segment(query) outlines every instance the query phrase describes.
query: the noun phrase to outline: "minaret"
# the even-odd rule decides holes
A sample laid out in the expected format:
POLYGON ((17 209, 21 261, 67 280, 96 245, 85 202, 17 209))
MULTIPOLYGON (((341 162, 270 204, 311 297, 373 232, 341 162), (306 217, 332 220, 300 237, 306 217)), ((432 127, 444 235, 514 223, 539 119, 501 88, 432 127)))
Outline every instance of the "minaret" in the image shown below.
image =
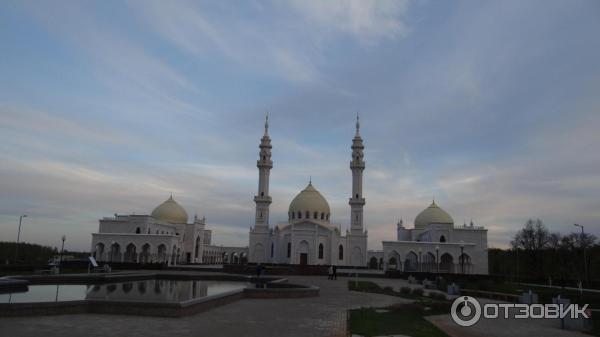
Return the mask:
POLYGON ((265 119, 265 130, 259 146, 260 149, 259 158, 257 165, 259 172, 258 194, 253 198, 256 204, 255 225, 255 229, 260 229, 258 228, 267 229, 268 227, 269 211, 269 205, 271 204, 272 200, 269 194, 269 181, 270 171, 272 167, 271 152, 272 147, 270 138, 268 134, 268 113, 265 119))
POLYGON ((351 148, 352 150, 352 159, 350 163, 350 168, 352 171, 352 197, 348 200, 351 207, 351 234, 363 234, 363 207, 365 204, 365 199, 362 194, 362 181, 363 171, 365 168, 364 156, 363 152, 364 148, 363 142, 359 132, 360 128, 359 117, 357 113, 356 124, 356 131, 351 148))

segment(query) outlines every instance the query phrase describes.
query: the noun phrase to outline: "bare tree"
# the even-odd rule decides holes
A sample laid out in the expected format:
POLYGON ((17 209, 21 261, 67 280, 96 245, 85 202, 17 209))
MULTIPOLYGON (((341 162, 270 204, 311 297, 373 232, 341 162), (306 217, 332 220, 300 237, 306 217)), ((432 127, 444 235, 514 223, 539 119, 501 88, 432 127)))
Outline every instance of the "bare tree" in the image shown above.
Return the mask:
POLYGON ((530 218, 526 223, 524 228, 517 232, 511 244, 514 249, 523 249, 527 251, 539 251, 539 250, 547 247, 551 240, 551 236, 541 219, 532 220, 530 218))

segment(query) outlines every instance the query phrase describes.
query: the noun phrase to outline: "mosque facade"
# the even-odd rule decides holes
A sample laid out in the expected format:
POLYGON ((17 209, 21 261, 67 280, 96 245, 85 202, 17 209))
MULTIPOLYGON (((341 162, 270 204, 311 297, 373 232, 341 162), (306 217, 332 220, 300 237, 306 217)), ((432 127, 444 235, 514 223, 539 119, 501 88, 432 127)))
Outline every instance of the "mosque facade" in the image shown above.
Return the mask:
POLYGON ((287 221, 281 222, 271 227, 269 223, 269 207, 272 201, 269 191, 269 178, 273 163, 271 156, 271 140, 268 133, 268 118, 265 124, 265 131, 259 146, 260 150, 257 166, 259 172, 258 191, 254 199, 256 205, 254 226, 249 231, 249 261, 255 263, 268 263, 314 265, 365 266, 367 253, 367 233, 363 225, 363 209, 365 202, 362 192, 362 179, 365 166, 362 139, 360 135, 360 125, 357 117, 355 136, 352 141, 352 157, 350 164, 352 175, 352 193, 349 199, 351 221, 350 228, 343 234, 340 224, 331 223, 331 211, 327 201, 311 182, 293 199, 289 206, 287 221))
POLYGON ((188 222, 188 213, 171 196, 148 215, 117 215, 100 219, 98 232, 92 234, 92 255, 100 262, 164 263, 170 265, 196 263, 215 264, 238 263, 263 263, 305 265, 332 265, 354 267, 364 267, 403 272, 426 272, 488 274, 487 230, 482 226, 469 225, 455 226, 452 217, 434 202, 415 217, 413 229, 405 227, 402 219, 396 226, 396 239, 382 242, 383 249, 379 251, 367 251, 368 234, 363 221, 365 198, 363 194, 364 146, 357 116, 355 133, 351 146, 351 158, 349 166, 351 173, 352 189, 348 203, 349 207, 350 223, 344 232, 341 224, 331 222, 331 211, 328 201, 311 182, 293 198, 288 208, 287 221, 281 221, 272 226, 269 221, 269 212, 272 199, 269 192, 270 172, 273 167, 271 139, 268 132, 268 117, 265 123, 264 134, 259 144, 258 173, 258 190, 254 197, 255 209, 255 218, 249 232, 248 247, 225 247, 212 244, 212 230, 206 225, 206 219, 195 217, 192 222, 188 222))
POLYGON ((161 263, 169 265, 196 263, 212 264, 233 263, 243 263, 247 261, 247 247, 225 247, 212 244, 212 230, 208 229, 205 218, 199 218, 195 216, 192 222, 188 222, 188 215, 185 209, 171 195, 166 201, 159 205, 148 215, 122 215, 116 214, 112 217, 106 217, 99 220, 99 231, 92 234, 92 255, 98 262, 161 263))

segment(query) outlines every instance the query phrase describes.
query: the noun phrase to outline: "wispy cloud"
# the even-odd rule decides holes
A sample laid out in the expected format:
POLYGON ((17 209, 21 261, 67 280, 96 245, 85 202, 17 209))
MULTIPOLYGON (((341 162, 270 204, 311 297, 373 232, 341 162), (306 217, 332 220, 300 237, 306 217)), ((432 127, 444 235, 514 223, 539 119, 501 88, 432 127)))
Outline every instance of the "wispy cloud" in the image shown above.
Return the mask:
POLYGON ((537 1, 470 2, 466 3, 404 1, 293 1, 285 2, 179 2, 77 3, 0 3, 1 38, 4 52, 0 62, 0 233, 13 238, 15 217, 29 212, 24 240, 52 244, 59 239, 56 233, 67 232, 74 247, 87 249, 98 218, 114 213, 148 213, 172 192, 191 215, 206 215, 217 243, 245 245, 253 216, 252 196, 256 193, 256 158, 265 110, 270 111, 273 154, 271 224, 285 219, 289 203, 310 177, 330 202, 333 220, 348 226, 351 174, 348 165, 355 112, 360 111, 367 164, 365 172, 366 219, 370 248, 378 248, 382 240, 395 237, 395 221, 402 216, 408 226, 433 197, 460 223, 471 220, 488 227, 491 245, 504 245, 528 217, 541 217, 553 231, 569 231, 572 221, 586 224, 598 234, 600 183, 597 144, 600 75, 597 7, 589 2, 537 1))

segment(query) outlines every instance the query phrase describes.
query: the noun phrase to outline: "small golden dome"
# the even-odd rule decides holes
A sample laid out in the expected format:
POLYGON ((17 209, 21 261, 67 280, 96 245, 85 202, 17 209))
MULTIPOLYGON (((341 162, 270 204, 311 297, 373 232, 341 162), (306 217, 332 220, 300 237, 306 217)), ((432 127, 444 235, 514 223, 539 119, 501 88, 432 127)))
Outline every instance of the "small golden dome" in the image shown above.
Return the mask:
POLYGON ((172 223, 187 223, 188 219, 188 215, 184 208, 175 201, 171 195, 167 200, 158 206, 152 211, 151 216, 155 219, 161 221, 172 223))
POLYGON ((414 223, 416 229, 424 229, 430 224, 453 224, 454 222, 451 216, 447 212, 442 209, 433 201, 432 204, 416 216, 414 223))

